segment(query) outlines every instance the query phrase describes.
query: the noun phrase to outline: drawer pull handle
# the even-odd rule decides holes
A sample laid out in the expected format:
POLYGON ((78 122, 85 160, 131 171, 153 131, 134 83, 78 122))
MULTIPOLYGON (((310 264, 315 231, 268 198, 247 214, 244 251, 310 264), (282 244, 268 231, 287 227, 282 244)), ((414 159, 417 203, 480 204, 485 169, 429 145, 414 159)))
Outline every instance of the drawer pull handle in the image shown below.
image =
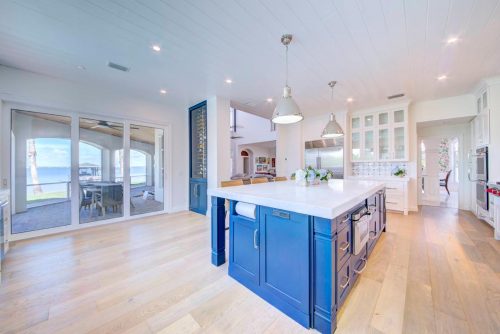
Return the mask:
POLYGON ((386 187, 386 189, 394 190, 398 190, 399 188, 390 187, 386 187))
POLYGON ((340 250, 345 251, 349 248, 350 244, 349 242, 344 242, 343 245, 345 246, 341 246, 340 249, 340 250))
POLYGON ((254 232, 253 240, 254 248, 257 249, 258 249, 257 240, 258 229, 255 229, 254 232))
POLYGON ((391 204, 398 204, 395 202, 386 201, 386 203, 391 204))
POLYGON ((349 285, 350 279, 350 277, 346 276, 343 277, 347 278, 347 281, 343 284, 340 285, 341 290, 342 289, 344 289, 349 285))
POLYGON ((364 258, 361 260, 365 263, 364 264, 362 268, 358 270, 354 269, 352 270, 357 274, 361 274, 366 268, 367 264, 367 260, 368 259, 364 258))
POLYGON ((377 233, 373 231, 370 231, 369 233, 370 237, 369 235, 369 240, 373 240, 377 238, 377 233), (372 235, 373 233, 373 237, 372 235))
POLYGON ((273 210, 272 215, 278 217, 285 219, 290 219, 290 215, 289 213, 277 210, 273 210))

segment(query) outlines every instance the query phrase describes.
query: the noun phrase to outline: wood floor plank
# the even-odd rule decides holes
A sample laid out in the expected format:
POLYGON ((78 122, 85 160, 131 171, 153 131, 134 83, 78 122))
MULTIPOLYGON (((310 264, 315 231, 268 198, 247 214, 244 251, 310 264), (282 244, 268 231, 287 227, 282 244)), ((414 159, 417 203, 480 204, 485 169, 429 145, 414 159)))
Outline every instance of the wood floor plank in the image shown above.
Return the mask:
MULTIPOLYGON (((227 275, 227 264, 217 268, 210 264, 210 227, 208 218, 188 211, 172 215, 163 215, 13 243, 5 262, 3 281, 0 287, 0 333, 126 333, 130 334, 173 333, 311 333, 227 275)), ((338 333, 490 333, 500 328, 500 242, 493 239, 492 229, 469 213, 450 209, 422 207, 420 211, 406 216, 389 212, 387 229, 376 246, 364 271, 338 314, 338 333)))

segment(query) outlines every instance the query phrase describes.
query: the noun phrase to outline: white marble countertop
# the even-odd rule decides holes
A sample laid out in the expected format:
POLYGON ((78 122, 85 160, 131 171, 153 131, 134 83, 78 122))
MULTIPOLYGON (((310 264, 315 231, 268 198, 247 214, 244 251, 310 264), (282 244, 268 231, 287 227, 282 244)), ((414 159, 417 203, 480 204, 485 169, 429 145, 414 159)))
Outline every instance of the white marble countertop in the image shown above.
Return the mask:
POLYGON ((386 181, 393 182, 391 181, 400 182, 407 182, 411 179, 407 176, 402 177, 396 176, 348 176, 347 179, 358 180, 371 180, 382 181, 386 181))
POLYGON ((355 206, 363 200, 374 194, 385 187, 384 182, 372 181, 348 180, 330 180, 329 182, 307 187, 296 185, 294 181, 278 182, 274 182, 240 186, 208 189, 208 195, 260 205, 315 216, 331 219, 336 217, 355 206))

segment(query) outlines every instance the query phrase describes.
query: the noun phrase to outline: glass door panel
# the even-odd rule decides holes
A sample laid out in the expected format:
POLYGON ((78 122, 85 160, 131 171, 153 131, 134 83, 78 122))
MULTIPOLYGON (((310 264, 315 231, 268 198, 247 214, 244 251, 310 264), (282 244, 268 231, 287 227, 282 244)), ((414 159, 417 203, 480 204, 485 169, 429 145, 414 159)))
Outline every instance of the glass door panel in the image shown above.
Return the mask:
POLYGON ((80 118, 79 123, 80 130, 79 151, 79 192, 80 196, 79 215, 80 223, 85 223, 119 217, 123 217, 123 186, 124 164, 123 137, 123 124, 113 122, 84 118, 80 118))
POLYGON ((389 130, 387 129, 380 129, 379 132, 379 141, 378 139, 379 147, 379 159, 382 160, 387 160, 390 158, 389 149, 389 130))
POLYGON ((361 142, 360 137, 360 133, 358 132, 353 132, 352 135, 352 160, 359 160, 360 158, 361 151, 360 150, 360 146, 361 142))
POLYGON ((379 125, 388 125, 389 121, 389 114, 386 112, 382 112, 384 113, 379 113, 378 118, 379 125))
POLYGON ((360 118, 358 117, 353 117, 351 121, 351 127, 352 129, 356 129, 360 128, 360 118))
POLYGON ((403 127, 398 127, 394 128, 394 158, 397 159, 404 159, 405 157, 405 128, 403 127))
POLYGON ((364 118, 364 126, 367 127, 373 127, 374 120, 374 116, 372 115, 366 115, 364 118))
POLYGON ((164 130, 156 128, 131 124, 130 129, 130 214, 135 215, 164 210, 164 130))
POLYGON ((404 110, 396 110, 398 111, 394 111, 394 123, 400 123, 405 121, 405 119, 404 110))
POLYGON ((363 159, 366 160, 373 160, 374 158, 374 134, 373 130, 369 130, 371 131, 365 131, 364 134, 364 150, 363 159))
POLYGON ((11 172, 13 188, 11 230, 13 234, 53 228, 71 224, 71 117, 42 113, 18 110, 12 110, 12 144, 11 159, 12 167, 11 172))

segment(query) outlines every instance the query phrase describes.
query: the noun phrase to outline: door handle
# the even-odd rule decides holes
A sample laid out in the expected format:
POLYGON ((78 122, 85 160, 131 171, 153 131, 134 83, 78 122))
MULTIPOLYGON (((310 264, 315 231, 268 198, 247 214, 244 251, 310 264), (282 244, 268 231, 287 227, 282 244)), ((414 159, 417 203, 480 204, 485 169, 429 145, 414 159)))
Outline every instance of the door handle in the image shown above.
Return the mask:
POLYGON ((260 247, 258 245, 257 242, 258 229, 255 229, 254 231, 253 240, 254 248, 257 249, 260 247))
POLYGON ((345 251, 349 248, 350 244, 349 242, 344 242, 343 245, 345 246, 341 246, 340 249, 340 250, 345 251))
POLYGON ((347 281, 343 284, 340 285, 341 290, 342 289, 345 289, 348 285, 350 281, 350 277, 346 276, 343 277, 347 278, 347 281))
POLYGON ((370 231, 369 234, 369 236, 370 234, 369 239, 372 240, 376 239, 377 235, 377 233, 373 231, 370 231), (374 234, 374 236, 371 235, 374 234))

